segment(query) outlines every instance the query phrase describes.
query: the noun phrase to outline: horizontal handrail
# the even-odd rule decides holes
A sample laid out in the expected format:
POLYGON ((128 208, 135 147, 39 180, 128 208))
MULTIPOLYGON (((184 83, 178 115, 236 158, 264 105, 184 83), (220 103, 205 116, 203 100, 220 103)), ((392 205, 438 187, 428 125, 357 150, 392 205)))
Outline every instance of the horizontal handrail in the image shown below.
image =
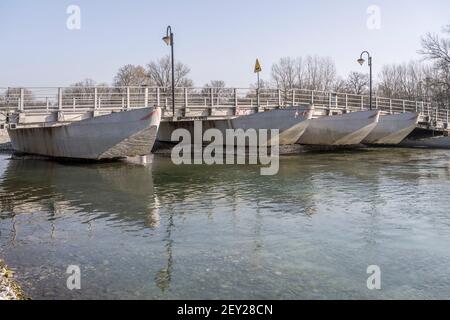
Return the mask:
MULTIPOLYGON (((172 108, 172 96, 170 88, 162 87, 145 87, 141 86, 119 87, 95 86, 97 87, 30 87, 0 88, 0 110, 27 112, 39 110, 48 112, 69 110, 122 109, 137 108, 149 106, 162 106, 169 116, 172 108)), ((351 111, 364 110, 368 109, 369 101, 369 96, 342 92, 322 91, 296 88, 284 90, 277 88, 231 88, 209 87, 195 87, 183 88, 177 87, 175 91, 175 111, 185 110, 178 115, 185 115, 188 108, 228 108, 263 107, 270 108, 308 104, 330 108, 336 108, 351 111)), ((389 113, 418 112, 427 117, 432 121, 448 123, 448 110, 438 106, 434 106, 429 102, 390 98, 373 96, 373 107, 389 113)))

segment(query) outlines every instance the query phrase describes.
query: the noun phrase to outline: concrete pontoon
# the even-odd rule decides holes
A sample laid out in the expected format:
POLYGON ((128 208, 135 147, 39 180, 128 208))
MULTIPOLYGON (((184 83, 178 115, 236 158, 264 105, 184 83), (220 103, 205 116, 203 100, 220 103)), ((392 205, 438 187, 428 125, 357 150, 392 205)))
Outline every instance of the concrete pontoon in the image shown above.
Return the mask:
MULTIPOLYGON (((271 130, 272 129, 279 129, 279 135, 278 137, 280 145, 284 145, 295 144, 298 140, 305 132, 309 124, 308 120, 312 118, 313 112, 313 108, 308 106, 309 107, 290 107, 255 113, 227 120, 216 121, 214 126, 224 133, 226 129, 244 129, 242 130, 255 129, 257 132, 261 129, 271 130)), ((270 140, 268 141, 259 141, 259 144, 270 144, 270 140)))
POLYGON ((450 149, 450 137, 448 136, 436 136, 438 137, 433 137, 421 139, 407 139, 402 141, 399 145, 400 147, 417 148, 443 149, 450 149))
POLYGON ((343 114, 339 115, 327 116, 310 120, 308 121, 310 122, 305 132, 300 138, 297 143, 307 145, 333 146, 348 145, 355 145, 360 144, 377 125, 380 113, 377 109, 374 111, 361 111, 343 114))
MULTIPOLYGON (((313 114, 313 107, 307 106, 300 106, 296 107, 285 107, 264 111, 256 112, 252 110, 245 114, 231 117, 228 119, 206 120, 202 120, 202 133, 209 129, 218 129, 225 138, 227 129, 241 129, 245 131, 251 129, 256 130, 258 137, 261 129, 271 130, 274 129, 279 129, 279 144, 284 145, 295 144, 304 132, 309 124, 308 120, 312 118, 313 114)), ((174 130, 179 128, 188 130, 193 137, 194 133, 194 121, 179 121, 177 122, 163 122, 158 134, 158 140, 164 142, 171 142, 171 135, 174 130)), ((239 138, 235 143, 236 146, 242 146, 242 141, 245 146, 249 146, 247 139, 239 142, 239 138)), ((270 144, 270 132, 268 132, 269 136, 269 140, 263 141, 258 141, 258 145, 270 144)), ((226 138, 223 143, 226 144, 226 138)))
POLYGON ((159 108, 148 107, 148 108, 135 109, 128 111, 115 112, 74 122, 64 124, 54 123, 48 123, 44 126, 38 127, 20 127, 8 129, 14 151, 23 153, 62 158, 71 158, 96 160, 120 158, 132 156, 142 156, 150 154, 156 137, 161 118, 161 112, 159 108))
POLYGON ((408 112, 407 113, 395 114, 381 115, 379 121, 377 125, 371 133, 364 139, 362 143, 367 144, 394 145, 398 144, 406 138, 416 127, 418 123, 419 119, 419 113, 408 112))

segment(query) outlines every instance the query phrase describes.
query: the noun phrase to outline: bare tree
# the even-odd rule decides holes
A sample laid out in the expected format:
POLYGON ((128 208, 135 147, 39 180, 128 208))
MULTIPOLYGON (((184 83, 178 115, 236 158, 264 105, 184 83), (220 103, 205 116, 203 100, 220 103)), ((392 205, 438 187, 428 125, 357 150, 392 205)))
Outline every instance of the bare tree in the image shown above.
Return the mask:
POLYGON ((202 93, 206 94, 211 93, 211 90, 214 94, 218 94, 224 91, 225 85, 226 87, 225 81, 219 80, 211 80, 209 83, 205 84, 202 90, 202 93))
MULTIPOLYGON (((171 86, 171 61, 170 56, 166 56, 156 61, 150 62, 147 66, 147 73, 149 78, 156 86, 165 87, 167 88, 171 86)), ((175 64, 175 87, 193 87, 193 81, 187 77, 190 72, 190 68, 186 65, 180 62, 175 64)))
POLYGON ((70 86, 70 87, 77 88, 91 87, 95 87, 96 86, 96 82, 93 79, 87 78, 83 80, 75 83, 70 86))
POLYGON ((225 81, 221 80, 211 80, 211 81, 203 87, 208 88, 225 88, 226 84, 225 81))
POLYGON ((127 64, 119 69, 114 79, 114 85, 119 87, 124 86, 142 86, 151 85, 151 82, 144 67, 139 65, 135 66, 136 65, 127 64))
POLYGON ((272 79, 274 83, 277 87, 285 92, 294 88, 298 87, 298 77, 299 69, 301 69, 301 62, 298 58, 284 57, 272 66, 271 73, 272 79))
MULTIPOLYGON (((351 72, 348 76, 344 84, 344 90, 349 93, 361 95, 367 93, 369 82, 369 77, 367 74, 356 72, 351 72)), ((338 91, 340 90, 335 90, 338 91)))
POLYGON ((85 97, 89 97, 93 92, 92 88, 96 86, 97 85, 95 81, 89 78, 87 78, 83 80, 70 85, 70 87, 64 89, 64 94, 65 98, 70 99, 74 98, 72 97, 74 96, 85 97))
POLYGON ((24 102, 30 102, 35 100, 35 98, 32 91, 26 88, 7 88, 4 93, 5 94, 1 96, 3 101, 0 102, 7 104, 6 105, 17 107, 21 97, 21 91, 23 91, 24 97, 24 102))
MULTIPOLYGON (((442 38, 436 34, 428 33, 421 39, 422 49, 418 52, 426 57, 424 58, 434 61, 438 64, 448 67, 450 64, 450 38, 442 38)), ((450 35, 450 24, 444 28, 444 32, 450 35)))
POLYGON ((227 101, 233 97, 233 90, 229 88, 225 88, 226 84, 225 81, 221 80, 213 80, 206 84, 205 85, 201 91, 204 96, 204 97, 209 98, 212 94, 214 98, 214 102, 217 106, 218 105, 222 102, 226 102, 227 101))
POLYGON ((426 93, 428 84, 427 80, 430 71, 428 67, 416 61, 410 61, 412 62, 395 65, 389 65, 383 66, 379 77, 380 79, 378 86, 378 90, 379 94, 389 97, 413 100, 419 100, 426 99, 426 93))
POLYGON ((422 39, 422 49, 418 52, 423 55, 425 59, 431 62, 432 66, 428 73, 426 81, 427 87, 427 92, 432 95, 432 100, 442 106, 449 108, 450 104, 450 24, 443 29, 444 36, 440 36, 436 34, 428 33, 422 39))
POLYGON ((94 88, 98 88, 109 91, 108 84, 104 83, 96 83, 93 79, 87 78, 83 80, 75 83, 70 86, 71 87, 63 89, 63 104, 72 104, 74 99, 76 99, 76 102, 80 104, 88 104, 94 100, 94 88))
MULTIPOLYGON (((259 84, 259 88, 262 89, 269 89, 271 86, 270 82, 264 79, 260 79, 259 84)), ((251 83, 249 87, 252 89, 257 89, 258 87, 258 82, 254 82, 256 83, 251 83)))
POLYGON ((335 65, 333 61, 330 57, 307 56, 304 62, 304 88, 312 90, 316 90, 327 91, 332 89, 337 77, 336 69, 335 65))
POLYGON ((295 88, 326 91, 327 90, 332 90, 341 84, 337 77, 335 64, 332 59, 328 57, 312 56, 307 56, 304 58, 299 57, 297 58, 286 57, 280 59, 279 62, 272 66, 272 79, 276 86, 284 91, 287 91, 295 88))

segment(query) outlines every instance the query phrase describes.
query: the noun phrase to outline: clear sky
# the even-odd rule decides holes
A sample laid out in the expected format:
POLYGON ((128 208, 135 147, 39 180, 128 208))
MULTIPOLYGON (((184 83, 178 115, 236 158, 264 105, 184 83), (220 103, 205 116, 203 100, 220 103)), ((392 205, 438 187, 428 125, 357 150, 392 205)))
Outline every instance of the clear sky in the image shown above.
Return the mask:
POLYGON ((246 87, 256 79, 253 70, 255 58, 259 57, 263 67, 262 78, 270 78, 270 65, 282 56, 298 56, 313 54, 333 57, 340 75, 344 76, 351 71, 368 71, 355 62, 362 50, 369 50, 373 55, 375 72, 379 71, 381 65, 419 59, 420 37, 427 32, 440 32, 441 28, 450 22, 450 0, 381 0, 377 1, 355 0, 326 1, 248 0, 182 0, 162 1, 50 0, 0 0, 0 87, 11 86, 64 86, 87 78, 110 83, 117 69, 124 64, 145 64, 170 52, 161 39, 168 24, 172 25, 175 36, 175 57, 190 66, 192 71, 190 75, 196 85, 201 86, 213 79, 225 80, 228 86, 246 87), (68 5, 78 5, 81 10, 81 30, 69 30, 65 23, 69 16, 66 12, 68 5), (367 10, 370 5, 378 5, 381 11, 380 29, 369 29, 366 24, 369 17, 367 10))

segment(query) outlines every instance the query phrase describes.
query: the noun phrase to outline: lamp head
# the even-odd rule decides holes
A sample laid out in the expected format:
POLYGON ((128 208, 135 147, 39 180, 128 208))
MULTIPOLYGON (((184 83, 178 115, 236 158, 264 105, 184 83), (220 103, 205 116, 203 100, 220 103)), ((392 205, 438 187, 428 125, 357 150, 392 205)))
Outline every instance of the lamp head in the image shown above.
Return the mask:
POLYGON ((364 64, 365 60, 362 58, 361 58, 356 61, 362 66, 364 64))
POLYGON ((171 36, 169 35, 162 38, 162 39, 167 45, 171 45, 171 36))

